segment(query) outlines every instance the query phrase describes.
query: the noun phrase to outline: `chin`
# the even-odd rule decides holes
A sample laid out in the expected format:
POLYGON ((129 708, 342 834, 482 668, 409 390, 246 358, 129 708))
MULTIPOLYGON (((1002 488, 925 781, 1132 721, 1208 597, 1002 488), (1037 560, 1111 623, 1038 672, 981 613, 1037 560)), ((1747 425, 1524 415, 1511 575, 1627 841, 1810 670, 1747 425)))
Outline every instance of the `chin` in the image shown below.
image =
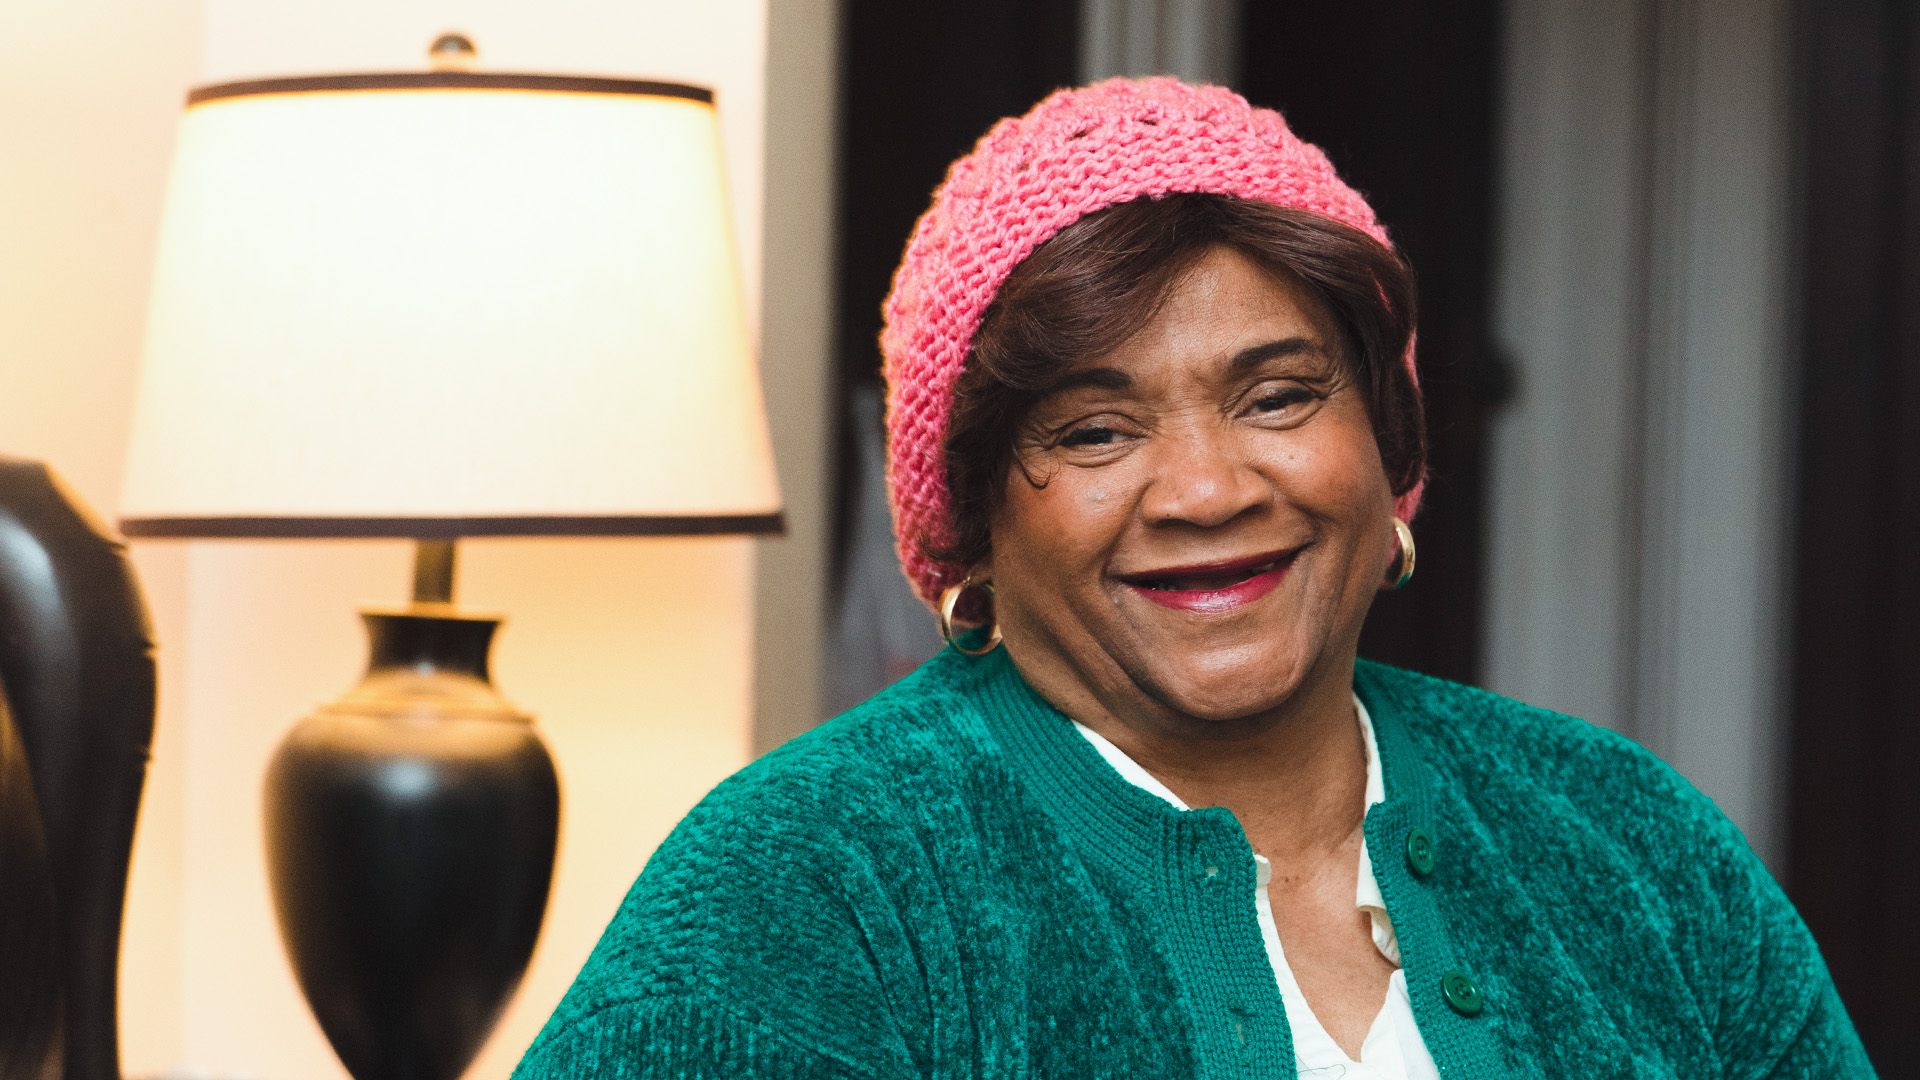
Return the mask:
POLYGON ((1225 723, 1264 714, 1282 706, 1302 687, 1307 665, 1288 650, 1276 650, 1269 641, 1259 646, 1208 650, 1197 655, 1176 650, 1160 651, 1144 683, 1157 691, 1154 695, 1165 705, 1195 719, 1225 723))

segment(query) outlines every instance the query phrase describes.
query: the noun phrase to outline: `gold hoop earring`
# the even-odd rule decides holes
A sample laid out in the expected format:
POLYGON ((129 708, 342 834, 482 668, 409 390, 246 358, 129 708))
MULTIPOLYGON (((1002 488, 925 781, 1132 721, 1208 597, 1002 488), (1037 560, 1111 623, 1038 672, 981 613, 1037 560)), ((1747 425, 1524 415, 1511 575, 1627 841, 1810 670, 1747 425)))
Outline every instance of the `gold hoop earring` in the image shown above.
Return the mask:
MULTIPOLYGON (((940 601, 938 621, 942 635, 948 644, 965 655, 974 656, 983 656, 991 652, 1001 644, 1001 633, 996 619, 990 626, 990 634, 984 646, 976 649, 971 649, 962 644, 953 628, 953 617, 961 596, 970 587, 975 587, 970 574, 965 580, 944 590, 940 601)), ((977 587, 985 590, 990 601, 994 595, 993 587, 987 583, 980 583, 977 587)))
POLYGON ((1399 546, 1399 553, 1396 561, 1398 569, 1396 574, 1388 578, 1382 585, 1382 589, 1388 591, 1399 589, 1409 581, 1414 573, 1416 558, 1416 549, 1412 533, 1407 523, 1396 517, 1393 522, 1399 546))

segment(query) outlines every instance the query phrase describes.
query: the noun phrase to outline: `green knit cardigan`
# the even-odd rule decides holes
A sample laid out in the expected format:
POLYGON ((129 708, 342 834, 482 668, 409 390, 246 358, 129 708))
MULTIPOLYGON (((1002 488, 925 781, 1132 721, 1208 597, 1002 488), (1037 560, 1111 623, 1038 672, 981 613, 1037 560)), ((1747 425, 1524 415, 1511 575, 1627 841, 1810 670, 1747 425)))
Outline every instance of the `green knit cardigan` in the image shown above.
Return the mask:
MULTIPOLYGON (((1296 1075, 1289 1029, 1252 904, 1256 863, 1237 821, 1222 807, 1182 812, 1119 777, 1062 714, 1029 689, 1002 649, 977 660, 949 650, 870 702, 769 754, 718 786, 658 848, 570 991, 518 1067, 515 1078, 1270 1078, 1296 1075)), ((1480 691, 1362 661, 1354 685, 1373 718, 1388 797, 1366 816, 1365 839, 1398 937, 1416 1021, 1443 1077, 1871 1077, 1872 1070, 1805 926, 1738 832, 1703 795, 1641 747, 1602 729, 1480 691)))

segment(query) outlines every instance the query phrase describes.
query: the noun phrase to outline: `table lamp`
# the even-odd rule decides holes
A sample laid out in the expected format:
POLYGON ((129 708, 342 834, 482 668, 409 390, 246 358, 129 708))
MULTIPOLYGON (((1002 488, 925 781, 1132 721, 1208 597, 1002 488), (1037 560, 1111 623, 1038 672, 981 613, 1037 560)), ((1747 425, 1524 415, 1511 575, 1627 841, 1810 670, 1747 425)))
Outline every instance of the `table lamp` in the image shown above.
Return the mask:
POLYGON ((783 522, 732 238, 715 111, 707 89, 621 79, 473 72, 471 42, 448 34, 430 48, 434 71, 270 79, 203 87, 189 93, 165 204, 120 520, 129 538, 411 538, 417 542, 412 606, 363 613, 373 647, 363 683, 299 723, 279 746, 266 781, 268 862, 282 938, 310 1007, 353 1077, 454 1080, 472 1060, 524 972, 546 907, 560 802, 553 766, 528 717, 503 701, 488 682, 488 651, 497 621, 454 608, 454 541, 461 536, 620 536, 779 532, 783 522))

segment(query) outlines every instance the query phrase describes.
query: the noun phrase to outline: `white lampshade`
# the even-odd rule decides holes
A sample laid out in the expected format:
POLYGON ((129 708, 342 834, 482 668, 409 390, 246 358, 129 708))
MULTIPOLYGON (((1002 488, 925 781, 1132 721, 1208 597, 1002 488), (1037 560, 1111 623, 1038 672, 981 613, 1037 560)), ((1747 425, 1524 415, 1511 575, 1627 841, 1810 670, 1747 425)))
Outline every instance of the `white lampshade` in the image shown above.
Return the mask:
POLYGON ((716 118, 708 90, 622 80, 439 72, 275 80, 202 88, 189 97, 168 192, 122 506, 122 527, 130 536, 424 536, 778 531, 781 510, 731 232, 716 118))

